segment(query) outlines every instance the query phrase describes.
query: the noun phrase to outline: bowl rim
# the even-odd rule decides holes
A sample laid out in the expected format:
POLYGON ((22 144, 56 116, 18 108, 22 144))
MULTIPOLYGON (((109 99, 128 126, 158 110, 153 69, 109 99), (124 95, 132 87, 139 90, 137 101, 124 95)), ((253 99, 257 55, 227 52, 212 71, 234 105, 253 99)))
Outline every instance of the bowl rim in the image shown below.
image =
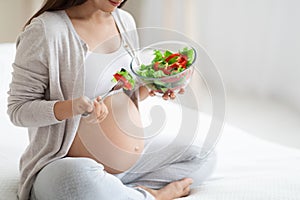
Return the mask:
MULTIPOLYGON (((188 72, 186 71, 192 69, 192 72, 194 68, 193 64, 195 63, 197 57, 197 53, 195 48, 187 43, 185 42, 169 40, 167 41, 162 41, 154 43, 145 47, 138 51, 141 52, 147 49, 151 49, 154 50, 158 48, 151 47, 160 44, 168 44, 173 43, 183 44, 187 46, 187 47, 192 49, 194 53, 194 58, 190 66, 183 71, 179 73, 173 75, 161 77, 156 78, 150 77, 140 76, 142 75, 137 74, 133 68, 133 63, 135 59, 136 59, 138 54, 136 52, 135 55, 131 60, 130 65, 130 69, 134 74, 136 76, 142 79, 147 80, 162 80, 176 77, 181 75, 182 74, 188 72)), ((167 50, 166 48, 165 50, 167 50)))

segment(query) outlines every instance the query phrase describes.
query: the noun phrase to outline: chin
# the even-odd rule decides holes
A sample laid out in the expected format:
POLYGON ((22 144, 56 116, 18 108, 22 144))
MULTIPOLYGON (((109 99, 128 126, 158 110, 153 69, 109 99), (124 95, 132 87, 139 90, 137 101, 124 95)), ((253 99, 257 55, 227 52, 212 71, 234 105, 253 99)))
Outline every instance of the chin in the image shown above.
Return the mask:
POLYGON ((114 5, 110 2, 116 2, 118 1, 114 1, 106 0, 104 10, 102 11, 108 12, 112 12, 116 9, 117 9, 120 4, 121 3, 114 5))
POLYGON ((118 8, 113 6, 109 5, 111 6, 105 6, 107 7, 100 9, 105 12, 110 13, 116 10, 118 8))

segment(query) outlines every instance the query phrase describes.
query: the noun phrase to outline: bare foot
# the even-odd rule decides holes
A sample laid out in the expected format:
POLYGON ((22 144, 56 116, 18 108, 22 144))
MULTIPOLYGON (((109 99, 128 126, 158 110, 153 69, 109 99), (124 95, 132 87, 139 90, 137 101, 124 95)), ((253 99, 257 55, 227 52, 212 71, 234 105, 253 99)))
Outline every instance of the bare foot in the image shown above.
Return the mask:
POLYGON ((152 194, 156 199, 157 200, 171 200, 176 198, 183 197, 189 195, 190 191, 190 185, 192 184, 193 180, 190 178, 184 178, 184 179, 177 181, 172 182, 167 185, 164 187, 158 190, 151 189, 141 186, 140 187, 152 194))

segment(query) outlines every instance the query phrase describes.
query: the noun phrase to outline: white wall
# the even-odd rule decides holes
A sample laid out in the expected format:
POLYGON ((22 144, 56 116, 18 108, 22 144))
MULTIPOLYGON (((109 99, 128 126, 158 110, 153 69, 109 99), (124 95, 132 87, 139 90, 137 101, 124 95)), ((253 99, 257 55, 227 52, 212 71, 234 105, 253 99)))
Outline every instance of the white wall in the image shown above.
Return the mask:
MULTIPOLYGON (((228 91, 253 93, 259 95, 280 99, 297 107, 300 109, 300 56, 298 55, 300 51, 300 0, 140 0, 141 8, 136 8, 130 11, 136 16, 139 27, 150 26, 155 26, 164 27, 180 31, 191 37, 191 38, 205 47, 217 65, 223 77, 228 91)), ((135 1, 132 0, 127 3, 134 5, 135 1)))
MULTIPOLYGON (((300 0, 294 0, 129 0, 125 8, 135 16, 139 27, 152 26, 174 29, 184 33, 205 47, 217 65, 224 79, 228 91, 250 92, 255 94, 276 97, 300 108, 300 58, 299 54, 300 50, 300 0)), ((0 0, 0 42, 14 42, 24 23, 40 5, 43 0, 0 0)))
POLYGON ((0 43, 7 42, 14 42, 17 36, 22 29, 27 20, 37 8, 41 5, 43 1, 41 0, 0 0, 0 43))

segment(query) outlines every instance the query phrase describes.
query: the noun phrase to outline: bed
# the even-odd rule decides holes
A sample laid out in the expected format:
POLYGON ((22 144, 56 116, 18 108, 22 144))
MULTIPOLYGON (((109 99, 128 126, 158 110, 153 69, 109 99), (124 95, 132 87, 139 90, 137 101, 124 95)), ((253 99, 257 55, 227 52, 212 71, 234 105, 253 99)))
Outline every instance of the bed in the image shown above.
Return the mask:
MULTIPOLYGON (((263 140, 255 137, 249 133, 235 127, 229 124, 225 123, 222 134, 216 146, 217 158, 217 164, 213 175, 200 186, 192 190, 191 195, 181 199, 186 200, 214 200, 218 199, 223 200, 300 200, 300 151, 263 140)), ((6 113, 7 98, 6 94, 11 77, 11 64, 15 51, 14 44, 0 44, 0 64, 1 68, 0 79, 0 126, 1 130, 0 135, 0 200, 15 200, 19 177, 18 166, 18 161, 28 142, 27 136, 25 128, 16 127, 11 124, 6 113)), ((202 120, 204 118, 204 125, 208 125, 209 121, 209 115, 201 113, 202 120)), ((147 108, 147 102, 143 105, 147 108)))

